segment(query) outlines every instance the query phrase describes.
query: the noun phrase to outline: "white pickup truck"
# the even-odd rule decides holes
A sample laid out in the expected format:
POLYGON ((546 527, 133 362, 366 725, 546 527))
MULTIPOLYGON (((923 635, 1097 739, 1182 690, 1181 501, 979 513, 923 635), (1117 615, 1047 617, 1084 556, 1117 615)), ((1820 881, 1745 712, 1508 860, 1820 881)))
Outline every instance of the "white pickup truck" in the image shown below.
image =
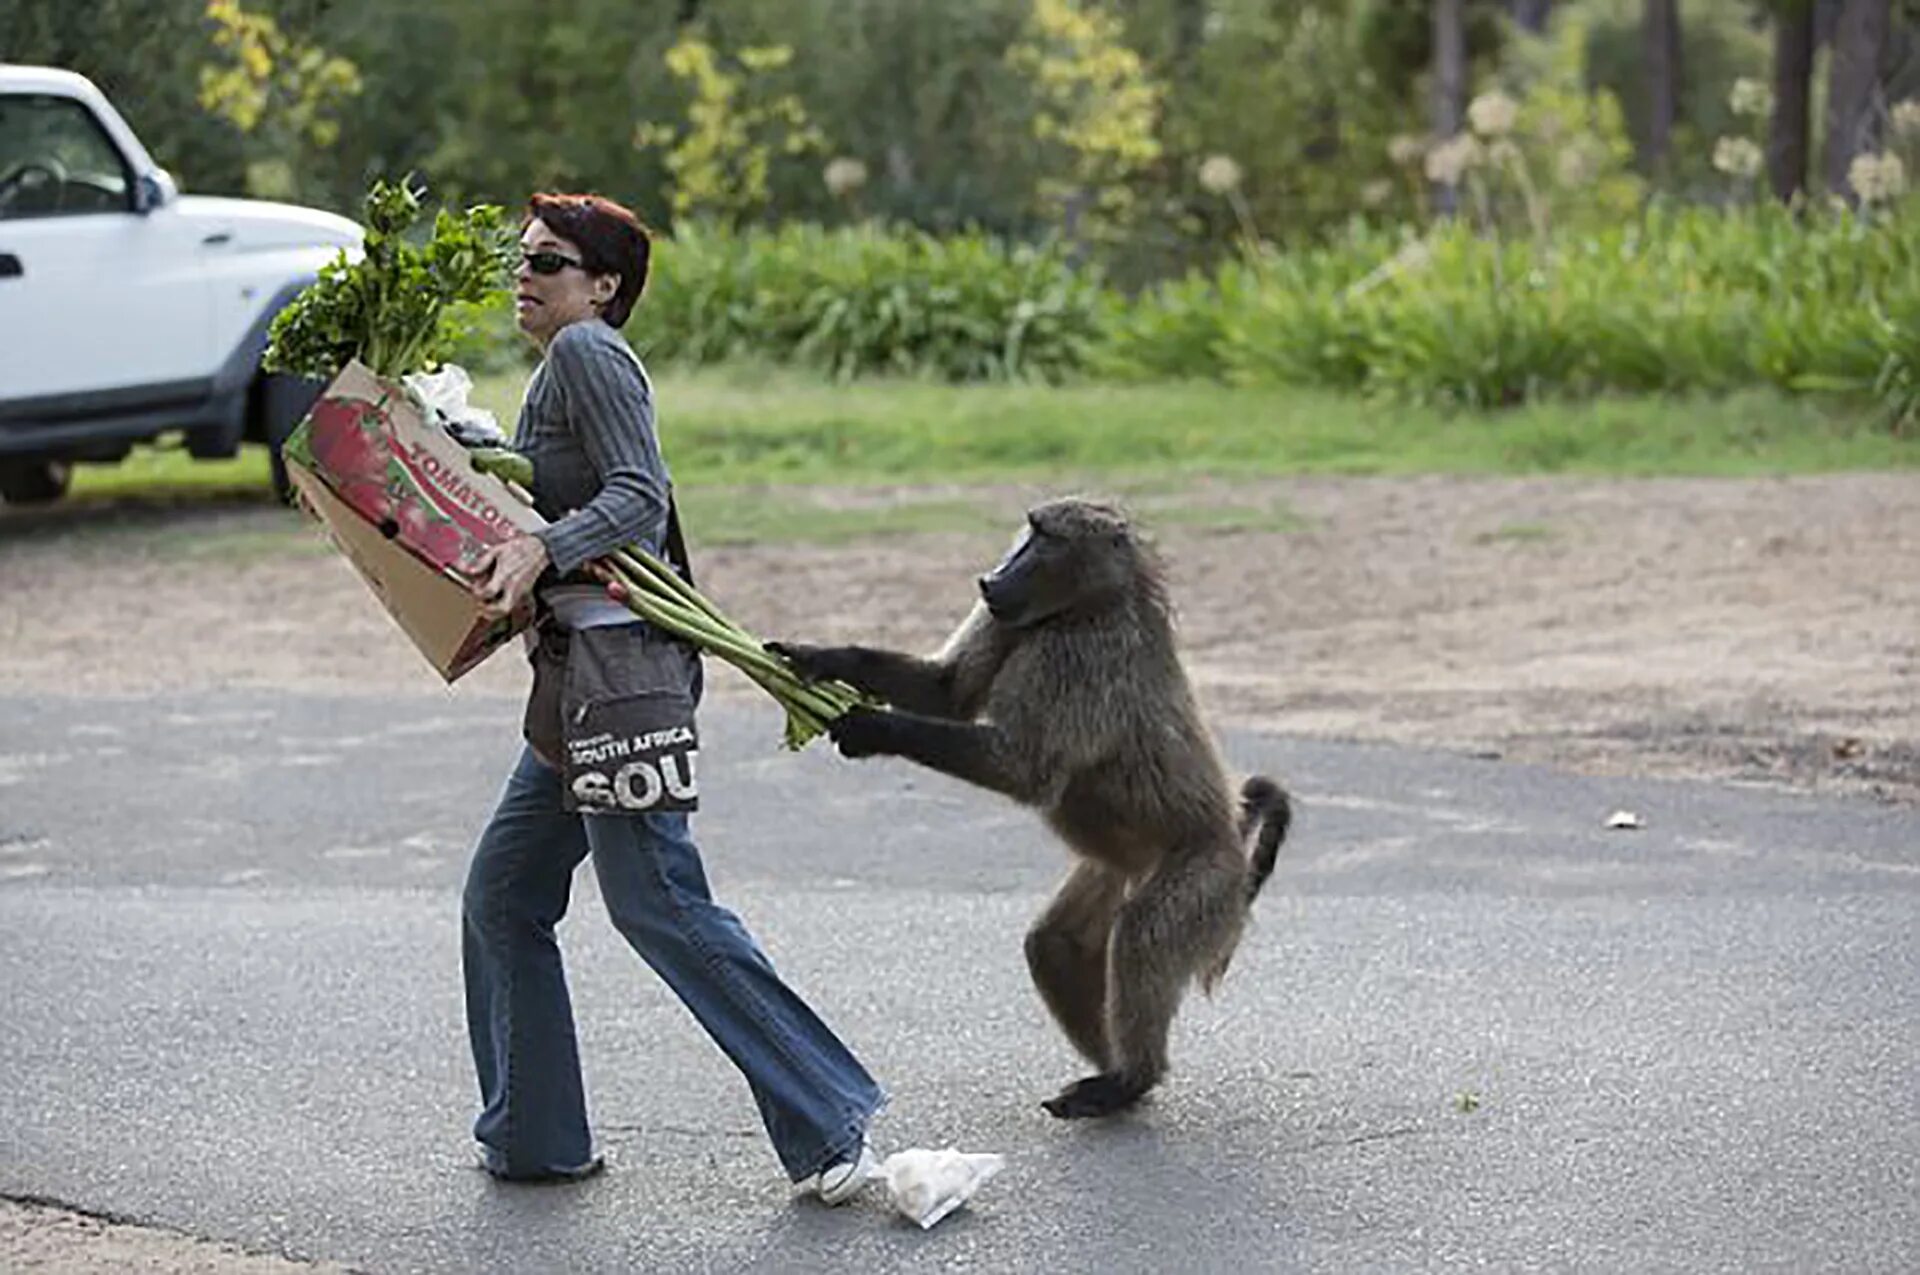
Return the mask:
POLYGON ((183 196, 103 94, 88 80, 72 72, 0 63, 0 499, 18 504, 52 501, 64 494, 74 461, 118 461, 136 444, 177 429, 193 457, 231 457, 245 439, 271 446, 279 482, 278 443, 305 412, 319 385, 260 372, 269 320, 342 248, 358 252, 362 230, 348 219, 320 210, 253 200, 183 196))

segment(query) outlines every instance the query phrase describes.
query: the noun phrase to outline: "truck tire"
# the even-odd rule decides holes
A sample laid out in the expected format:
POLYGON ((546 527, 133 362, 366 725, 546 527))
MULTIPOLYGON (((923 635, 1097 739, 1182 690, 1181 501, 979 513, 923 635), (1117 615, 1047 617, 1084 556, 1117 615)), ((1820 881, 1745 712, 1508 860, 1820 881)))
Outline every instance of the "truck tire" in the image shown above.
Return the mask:
POLYGON ((0 499, 11 505, 29 505, 51 503, 65 495, 71 479, 71 466, 68 462, 53 460, 0 460, 0 499))
POLYGON ((185 432, 186 451, 193 459, 204 460, 228 459, 238 454, 245 427, 244 411, 245 403, 240 403, 231 414, 233 419, 220 425, 198 427, 185 432))
POLYGON ((276 501, 284 505, 293 505, 295 501, 295 490, 288 472, 287 464, 278 445, 273 443, 270 447, 269 459, 271 484, 276 501))
POLYGON ((254 383, 255 404, 260 436, 269 448, 271 480, 276 498, 283 503, 292 503, 293 491, 281 450, 282 443, 303 419, 324 386, 322 381, 282 374, 261 373, 254 383))

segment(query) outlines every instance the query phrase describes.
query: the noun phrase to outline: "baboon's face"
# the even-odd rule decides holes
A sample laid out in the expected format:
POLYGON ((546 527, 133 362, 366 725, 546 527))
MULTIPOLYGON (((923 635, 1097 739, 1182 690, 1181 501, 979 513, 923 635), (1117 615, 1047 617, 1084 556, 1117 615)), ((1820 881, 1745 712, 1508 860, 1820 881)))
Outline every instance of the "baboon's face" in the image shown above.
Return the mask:
POLYGON ((1035 509, 1004 559, 978 581, 982 596, 995 620, 1014 627, 1028 627, 1073 609, 1100 605, 1123 594, 1131 577, 1133 558, 1131 536, 1123 519, 1104 507, 1062 500, 1035 509))

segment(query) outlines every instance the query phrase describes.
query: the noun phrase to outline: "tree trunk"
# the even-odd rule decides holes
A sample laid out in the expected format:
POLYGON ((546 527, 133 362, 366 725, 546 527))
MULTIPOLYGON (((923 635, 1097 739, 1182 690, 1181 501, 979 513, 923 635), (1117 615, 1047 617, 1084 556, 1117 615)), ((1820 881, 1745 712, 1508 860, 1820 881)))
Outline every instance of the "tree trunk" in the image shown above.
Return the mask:
POLYGON ((1848 181, 1848 168, 1857 155, 1872 151, 1877 146, 1880 117, 1880 84, 1883 56, 1889 38, 1890 0, 1847 0, 1835 31, 1830 68, 1825 155, 1826 188, 1854 204, 1858 200, 1848 181))
MULTIPOLYGON (((1433 0, 1433 49, 1431 122, 1435 143, 1444 142, 1459 132, 1465 115, 1467 69, 1464 0, 1433 0)), ((1451 214, 1455 205, 1455 188, 1436 183, 1435 206, 1442 214, 1451 214)))
POLYGON ((1206 0, 1175 0, 1173 16, 1174 36, 1174 63, 1180 78, 1184 79, 1191 74, 1193 64, 1205 36, 1208 5, 1206 0))
POLYGON ((1814 41, 1816 50, 1831 45, 1840 17, 1847 0, 1814 0, 1814 41))
POLYGON ((1515 22, 1524 30, 1536 35, 1545 34, 1552 5, 1552 0, 1513 0, 1512 11, 1515 22))
POLYGON ((1807 190, 1810 134, 1810 100, 1814 47, 1814 0, 1779 0, 1773 14, 1772 94, 1773 106, 1767 141, 1767 169, 1772 192, 1785 203, 1807 190))
POLYGON ((1679 0, 1646 0, 1644 11, 1644 54, 1646 66, 1649 120, 1645 161, 1649 169, 1657 170, 1664 166, 1670 152, 1673 128, 1679 117, 1682 78, 1679 0))

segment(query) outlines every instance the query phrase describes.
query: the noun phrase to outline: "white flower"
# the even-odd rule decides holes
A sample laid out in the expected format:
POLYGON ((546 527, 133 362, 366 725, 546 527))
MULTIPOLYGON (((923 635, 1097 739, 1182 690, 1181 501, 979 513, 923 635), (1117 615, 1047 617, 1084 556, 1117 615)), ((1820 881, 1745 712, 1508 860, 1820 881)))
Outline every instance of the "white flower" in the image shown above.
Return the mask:
POLYGON ((842 156, 832 160, 824 167, 823 180, 831 194, 837 198, 843 197, 864 186, 868 178, 867 166, 857 158, 842 156))
POLYGON ((1428 152, 1424 167, 1426 176, 1432 181, 1449 186, 1457 186, 1468 170, 1482 158, 1480 144, 1471 134, 1463 132, 1441 143, 1428 152))
POLYGON ((1599 164, 1593 148, 1577 142, 1561 150, 1556 158, 1555 176, 1561 186, 1570 189, 1576 189, 1590 184, 1598 174, 1599 164))
POLYGON ((1498 165, 1514 165, 1521 161, 1521 150, 1510 140, 1502 138, 1493 142, 1487 149, 1486 153, 1489 160, 1498 165))
POLYGON ((1386 202, 1391 196, 1393 188, 1391 182, 1385 179, 1377 179, 1365 183, 1361 188, 1359 194, 1361 203, 1367 207, 1378 207, 1386 202))
POLYGON ((1882 156, 1881 165, 1881 180, 1887 199, 1896 199, 1905 194, 1908 188, 1907 175, 1904 163, 1898 155, 1887 153, 1882 156))
POLYGON ((1407 241, 1390 257, 1347 288, 1346 295, 1350 298, 1362 295, 1404 272, 1424 269, 1432 260, 1431 249, 1424 239, 1413 239, 1407 241))
POLYGON ((1715 169, 1736 178, 1751 179, 1759 173, 1764 163, 1764 156, 1759 146, 1749 138, 1723 137, 1716 141, 1712 161, 1715 169))
POLYGON ((1517 120, 1518 104, 1513 98, 1497 89, 1474 97, 1468 108, 1469 119, 1474 132, 1487 137, 1499 137, 1511 132, 1517 120))
POLYGON ((1920 99, 1909 98, 1894 105, 1891 111, 1891 123, 1896 134, 1902 137, 1910 137, 1920 133, 1920 99))
POLYGON ((1850 163, 1847 181, 1862 202, 1870 205, 1892 201, 1905 192, 1907 185, 1905 166, 1899 156, 1888 153, 1880 155, 1866 154, 1858 155, 1850 163))
POLYGON ((1411 239, 1401 246, 1387 264, 1387 268, 1392 272, 1424 269, 1432 262, 1432 249, 1425 239, 1411 239))
POLYGON ((1419 162, 1426 153, 1427 147, 1425 139, 1414 135, 1400 134, 1389 139, 1386 152, 1393 163, 1400 166, 1411 166, 1419 162))
POLYGON ((1734 113, 1741 116, 1766 117, 1772 113, 1772 95, 1770 87, 1763 81, 1754 78, 1742 77, 1735 80, 1729 95, 1729 105, 1734 113))
POLYGON ((1238 163, 1226 154, 1216 154, 1207 157, 1199 166, 1198 181, 1202 188, 1213 195, 1223 195, 1238 189, 1242 178, 1242 171, 1238 163))

